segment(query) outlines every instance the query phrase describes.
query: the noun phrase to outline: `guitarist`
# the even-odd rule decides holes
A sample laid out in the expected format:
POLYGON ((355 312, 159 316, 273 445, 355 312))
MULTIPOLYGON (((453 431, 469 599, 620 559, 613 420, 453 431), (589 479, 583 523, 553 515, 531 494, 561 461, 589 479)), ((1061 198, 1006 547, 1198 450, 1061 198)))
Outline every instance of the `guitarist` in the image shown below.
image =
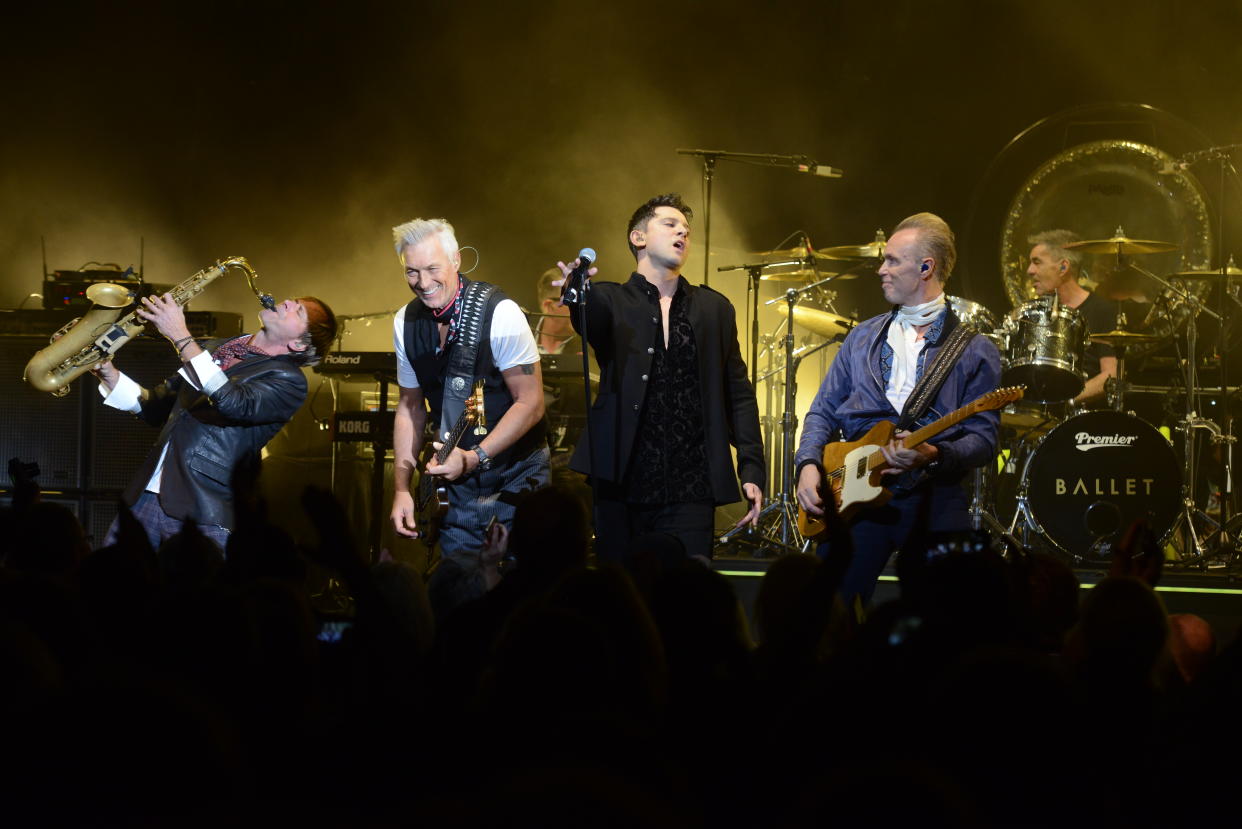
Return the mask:
MULTIPOLYGON (((825 445, 836 436, 848 441, 858 440, 881 420, 899 423, 909 400, 917 406, 916 387, 928 372, 930 385, 940 372, 936 357, 954 340, 959 321, 947 303, 944 288, 956 260, 954 234, 941 217, 921 212, 902 221, 889 238, 878 272, 884 297, 894 308, 855 327, 844 341, 807 414, 796 457, 798 502, 810 517, 822 517, 825 497, 823 458, 825 445)), ((992 461, 996 452, 998 413, 990 410, 970 417, 912 449, 902 447, 903 435, 950 412, 997 388, 1000 375, 1000 356, 990 339, 963 329, 961 351, 923 413, 917 419, 885 446, 877 447, 884 457, 884 485, 894 496, 883 506, 864 508, 850 522, 855 551, 841 589, 848 605, 856 598, 868 603, 888 557, 906 541, 923 498, 930 498, 930 531, 969 530, 968 497, 961 484, 968 470, 992 461)), ((825 542, 816 551, 822 559, 834 554, 825 542)))
POLYGON ((394 228, 394 244, 414 299, 394 316, 394 336, 400 392, 394 422, 394 496, 391 519, 398 535, 414 538, 420 534, 410 484, 427 425, 442 439, 457 424, 476 379, 483 383, 485 427, 467 429, 441 463, 433 458, 422 473, 442 477, 447 483, 448 508, 439 535, 442 558, 481 550, 485 545, 485 530, 493 516, 507 527, 511 525, 518 494, 546 486, 549 481, 549 451, 545 440, 543 391, 540 362, 533 335, 519 306, 491 284, 468 280, 459 273, 460 255, 453 227, 442 219, 416 219, 394 228))

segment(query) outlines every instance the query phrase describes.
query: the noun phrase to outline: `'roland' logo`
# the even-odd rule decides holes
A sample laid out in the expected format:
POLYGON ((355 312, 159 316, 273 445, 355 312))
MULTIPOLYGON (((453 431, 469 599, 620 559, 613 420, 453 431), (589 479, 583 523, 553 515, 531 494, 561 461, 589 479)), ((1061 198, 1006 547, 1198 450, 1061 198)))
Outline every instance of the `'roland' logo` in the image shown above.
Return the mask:
POLYGON ((324 358, 327 363, 335 365, 359 365, 361 361, 361 354, 346 355, 330 353, 324 358))

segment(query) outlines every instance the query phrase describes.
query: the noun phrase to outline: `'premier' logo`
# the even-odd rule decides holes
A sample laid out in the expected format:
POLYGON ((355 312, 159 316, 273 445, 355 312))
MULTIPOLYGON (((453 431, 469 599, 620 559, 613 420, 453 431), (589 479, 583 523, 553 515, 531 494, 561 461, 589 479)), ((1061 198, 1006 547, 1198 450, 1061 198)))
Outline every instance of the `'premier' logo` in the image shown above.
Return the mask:
POLYGON ((1118 434, 1108 435, 1095 435, 1085 432, 1080 432, 1075 435, 1076 447, 1079 451, 1087 451, 1100 448, 1111 447, 1127 447, 1131 445, 1138 439, 1138 435, 1122 435, 1118 434))

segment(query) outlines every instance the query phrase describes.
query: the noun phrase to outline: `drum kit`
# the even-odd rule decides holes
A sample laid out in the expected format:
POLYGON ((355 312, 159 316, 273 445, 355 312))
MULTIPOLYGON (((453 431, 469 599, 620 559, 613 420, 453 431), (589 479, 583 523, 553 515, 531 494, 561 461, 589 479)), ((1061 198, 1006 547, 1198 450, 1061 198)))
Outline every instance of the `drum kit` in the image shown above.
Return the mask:
MULTIPOLYGON (((1163 289, 1158 302, 1131 308, 1134 324, 1121 312, 1114 330, 1092 332, 1080 311, 1060 303, 1055 294, 1021 301, 1003 318, 969 298, 947 297, 957 317, 996 343, 1002 362, 1001 386, 1025 385, 1027 398, 1003 411, 998 464, 977 470, 970 484, 973 526, 1028 548, 1047 549, 1083 566, 1103 564, 1132 521, 1144 519, 1181 565, 1231 568, 1238 563, 1237 521, 1228 522, 1233 437, 1226 412, 1224 427, 1199 415, 1201 390, 1195 373, 1199 316, 1221 317, 1200 298, 1218 286, 1238 304, 1236 285, 1242 284, 1242 268, 1180 271, 1160 277, 1137 266, 1135 257, 1177 250, 1175 243, 1128 238, 1120 227, 1111 238, 1080 241, 1067 247, 1117 261, 1114 273, 1138 273, 1163 289), (1163 429, 1126 409, 1125 356, 1141 345, 1145 354, 1170 345, 1177 349, 1181 379, 1164 387, 1164 393, 1184 403, 1184 417, 1163 429), (1087 352, 1093 342, 1111 346, 1117 356, 1117 374, 1107 382, 1107 409, 1087 410, 1073 402, 1086 388, 1087 352), (1198 466, 1201 433, 1220 456, 1224 494, 1219 515, 1201 509, 1204 483, 1198 466), (1169 438, 1173 430, 1181 432, 1180 447, 1169 438)), ((781 417, 763 417, 773 485, 756 533, 732 530, 719 537, 720 545, 749 544, 758 556, 808 550, 810 545, 797 532, 793 459, 797 440, 796 379, 800 361, 843 338, 857 321, 837 312, 829 283, 875 270, 885 245, 882 231, 870 243, 813 250, 805 236, 799 246, 757 254, 754 262, 718 268, 748 271, 756 297, 759 282, 779 282, 786 290, 768 303, 782 316, 775 333, 758 336, 758 301, 752 319, 752 378, 773 413, 774 397, 781 392, 781 417), (818 334, 822 341, 796 346, 795 328, 818 334), (768 362, 760 371, 758 347, 766 349, 768 362)), ((1096 287, 1101 297, 1112 298, 1118 291, 1107 280, 1096 287)))

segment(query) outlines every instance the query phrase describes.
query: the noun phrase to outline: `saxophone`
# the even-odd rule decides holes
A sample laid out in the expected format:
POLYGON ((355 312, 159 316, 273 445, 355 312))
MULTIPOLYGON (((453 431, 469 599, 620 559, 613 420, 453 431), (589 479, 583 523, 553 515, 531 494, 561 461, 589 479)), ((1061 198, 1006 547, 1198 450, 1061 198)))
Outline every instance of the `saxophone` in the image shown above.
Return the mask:
MULTIPOLYGON (((99 363, 111 358, 126 343, 144 331, 145 325, 134 310, 121 318, 121 312, 133 302, 134 295, 121 285, 100 282, 88 289, 87 294, 93 305, 83 316, 68 323, 52 335, 50 344, 31 358, 24 371, 24 380, 36 389, 49 392, 59 397, 67 395, 72 381, 99 363)), ((199 294, 213 281, 232 268, 241 269, 246 275, 249 286, 265 309, 276 307, 272 296, 259 291, 255 284, 257 275, 244 257, 229 257, 195 274, 173 288, 169 293, 178 305, 183 306, 199 294)))

